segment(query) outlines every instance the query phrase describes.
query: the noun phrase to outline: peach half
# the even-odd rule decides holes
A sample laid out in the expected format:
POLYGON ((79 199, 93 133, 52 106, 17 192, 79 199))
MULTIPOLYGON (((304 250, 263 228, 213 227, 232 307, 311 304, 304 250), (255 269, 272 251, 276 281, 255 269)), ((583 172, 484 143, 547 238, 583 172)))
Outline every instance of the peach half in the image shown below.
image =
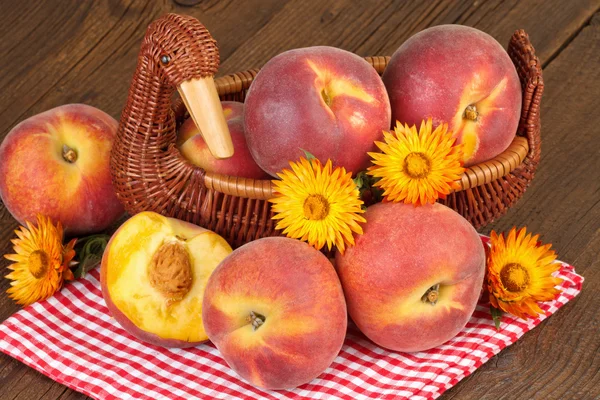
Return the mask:
POLYGON ((232 250, 228 243, 216 233, 198 226, 152 212, 142 212, 127 220, 113 235, 104 253, 101 265, 101 286, 104 299, 111 314, 122 327, 139 340, 163 347, 190 347, 207 340, 202 318, 202 302, 206 283, 213 270, 232 250))

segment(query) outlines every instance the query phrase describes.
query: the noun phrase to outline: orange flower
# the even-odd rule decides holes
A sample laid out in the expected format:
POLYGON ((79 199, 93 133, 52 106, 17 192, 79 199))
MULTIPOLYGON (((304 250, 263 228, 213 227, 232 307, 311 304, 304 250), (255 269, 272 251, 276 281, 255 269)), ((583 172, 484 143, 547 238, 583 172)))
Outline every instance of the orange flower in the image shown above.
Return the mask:
POLYGON ((14 231, 19 238, 12 240, 15 254, 6 254, 5 259, 15 262, 7 267, 12 271, 5 277, 12 280, 11 285, 7 292, 11 298, 21 305, 28 305, 40 300, 44 300, 51 296, 62 287, 64 280, 74 280, 73 272, 68 268, 75 254, 74 246, 76 239, 71 240, 64 248, 62 244, 63 231, 60 221, 55 227, 47 216, 37 215, 38 225, 34 226, 26 220, 27 228, 21 226, 19 230, 14 231))
POLYGON ((275 213, 272 219, 279 220, 276 229, 284 229, 283 233, 292 238, 297 238, 307 242, 318 250, 326 245, 330 250, 334 244, 339 251, 343 253, 346 245, 354 245, 353 233, 362 234, 362 229, 358 222, 366 222, 360 214, 364 212, 361 208, 362 202, 359 198, 359 192, 350 174, 343 168, 333 168, 329 159, 324 167, 318 159, 308 160, 302 157, 299 163, 290 162, 291 170, 285 169, 278 175, 282 180, 274 180, 275 194, 269 201, 273 203, 272 209, 275 213))
POLYGON ((487 287, 489 292, 491 305, 496 308, 512 314, 523 319, 530 317, 534 318, 543 312, 537 303, 541 301, 552 301, 561 291, 555 287, 563 281, 551 275, 560 269, 560 263, 555 263, 556 255, 554 251, 550 250, 551 244, 541 245, 538 242, 539 235, 532 236, 524 227, 518 231, 514 227, 505 239, 504 233, 499 235, 492 231, 491 236, 491 245, 487 262, 487 287))
POLYGON ((418 134, 415 126, 402 125, 398 122, 393 135, 389 132, 384 132, 385 143, 375 142, 381 153, 368 153, 373 159, 373 166, 368 168, 368 174, 380 179, 374 184, 384 190, 383 196, 389 201, 393 201, 423 205, 427 203, 433 203, 439 198, 443 198, 453 190, 459 187, 456 181, 464 171, 463 164, 463 145, 455 145, 456 140, 448 130, 447 124, 442 124, 432 131, 432 118, 422 122, 418 134))

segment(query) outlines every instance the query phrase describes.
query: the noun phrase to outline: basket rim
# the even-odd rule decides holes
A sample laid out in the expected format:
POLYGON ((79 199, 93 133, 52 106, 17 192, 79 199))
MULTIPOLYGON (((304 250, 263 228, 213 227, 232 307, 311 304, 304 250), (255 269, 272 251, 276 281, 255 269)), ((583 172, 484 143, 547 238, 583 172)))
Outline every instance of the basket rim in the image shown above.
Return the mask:
MULTIPOLYGON (((492 159, 466 167, 460 178, 455 181, 458 187, 450 192, 458 192, 477 187, 494 181, 506 176, 521 166, 527 157, 530 149, 528 140, 515 132, 515 136, 507 149, 492 159)), ((240 196, 253 199, 266 200, 274 198, 274 185, 271 181, 277 178, 267 179, 253 179, 227 175, 205 170, 199 167, 204 173, 204 183, 207 188, 228 195, 240 196)), ((260 67, 230 74, 215 78, 215 83, 219 96, 233 94, 242 90, 244 83, 248 86, 260 70, 260 67)), ((362 58, 371 63, 377 69, 383 70, 391 58, 390 56, 370 56, 362 58)))
MULTIPOLYGON (((480 186, 502 178, 521 166, 529 152, 529 145, 527 139, 516 134, 514 139, 506 150, 494 158, 484 162, 467 167, 460 177, 455 181, 458 187, 448 193, 463 191, 480 186)), ((226 194, 261 200, 267 200, 274 197, 274 185, 272 181, 276 179, 251 179, 205 171, 204 183, 207 188, 226 194)))

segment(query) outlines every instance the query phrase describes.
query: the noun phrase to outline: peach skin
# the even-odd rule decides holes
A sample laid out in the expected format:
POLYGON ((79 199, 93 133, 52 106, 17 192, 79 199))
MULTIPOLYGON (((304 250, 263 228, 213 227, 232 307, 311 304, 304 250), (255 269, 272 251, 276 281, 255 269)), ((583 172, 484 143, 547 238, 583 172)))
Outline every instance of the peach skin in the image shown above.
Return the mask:
POLYGON ((181 153, 187 160, 207 171, 239 177, 254 179, 268 179, 269 175, 257 165, 249 151, 245 136, 243 118, 243 103, 231 101, 223 101, 221 103, 234 148, 234 153, 232 157, 223 159, 217 159, 210 152, 207 145, 195 124, 191 118, 185 121, 179 129, 177 142, 181 153))
POLYGON ((280 389, 293 388, 311 381, 327 369, 339 352, 344 341, 347 324, 347 312, 341 285, 332 265, 323 254, 303 242, 283 237, 268 237, 251 242, 237 249, 218 266, 209 279, 204 296, 203 317, 206 332, 231 368, 252 385, 268 389, 280 389))
POLYGON ((117 121, 99 109, 83 104, 69 104, 52 109, 24 120, 10 131, 0 146, 0 196, 10 213, 23 225, 25 220, 34 221, 37 213, 45 214, 54 221, 60 221, 68 234, 79 235, 102 231, 124 214, 124 210, 114 193, 109 167, 110 150, 118 127, 117 121))
POLYGON ((355 173, 365 169, 370 163, 367 152, 375 149, 374 141, 382 138, 382 131, 390 128, 391 114, 388 96, 385 87, 375 69, 364 59, 345 50, 323 46, 317 46, 286 51, 271 59, 260 71, 252 83, 245 101, 245 126, 249 148, 258 165, 273 176, 284 168, 289 168, 289 161, 295 161, 304 155, 303 150, 310 152, 324 163, 330 158, 336 167, 341 166, 355 173))
POLYGON ((485 255, 482 241, 473 227, 459 214, 447 207, 437 203, 416 207, 411 204, 385 202, 370 206, 364 214, 367 221, 363 235, 358 236, 355 246, 348 248, 344 254, 336 253, 335 263, 345 294, 350 316, 362 332, 376 344, 391 350, 410 352, 425 350, 439 345, 454 337, 466 324, 473 312, 481 291, 485 268, 485 255))
POLYGON ((473 165, 490 159, 501 153, 508 147, 515 136, 520 118, 522 97, 521 85, 514 65, 504 48, 490 35, 474 28, 458 25, 440 25, 423 30, 410 38, 395 51, 382 77, 389 94, 393 121, 417 125, 431 116, 436 126, 446 121, 460 144, 464 142, 465 166, 473 165))

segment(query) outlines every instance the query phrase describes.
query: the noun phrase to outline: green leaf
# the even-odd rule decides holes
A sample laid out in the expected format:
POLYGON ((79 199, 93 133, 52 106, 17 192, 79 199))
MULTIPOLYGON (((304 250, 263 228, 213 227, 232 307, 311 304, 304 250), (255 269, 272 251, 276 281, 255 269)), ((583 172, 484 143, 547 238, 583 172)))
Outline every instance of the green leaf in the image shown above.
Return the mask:
POLYGON ((360 171, 353 180, 353 181, 359 190, 359 191, 363 191, 363 186, 368 183, 367 180, 368 178, 365 171, 360 171))
POLYGON ((357 187, 358 188, 360 197, 366 203, 362 206, 365 208, 369 205, 382 201, 383 195, 383 190, 375 185, 375 184, 379 179, 367 174, 367 171, 360 171, 353 180, 357 187))
POLYGON ((501 321, 503 314, 502 310, 496 308, 492 306, 490 306, 490 309, 493 320, 495 324, 496 329, 499 331, 501 321))
POLYGON ((300 148, 304 153, 305 154, 305 158, 309 161, 314 160, 312 159, 317 159, 313 154, 308 151, 304 149, 300 148))
POLYGON ((104 234, 98 234, 82 238, 77 241, 75 248, 78 265, 74 272, 75 279, 83 278, 86 274, 100 263, 105 249, 111 236, 104 234))

